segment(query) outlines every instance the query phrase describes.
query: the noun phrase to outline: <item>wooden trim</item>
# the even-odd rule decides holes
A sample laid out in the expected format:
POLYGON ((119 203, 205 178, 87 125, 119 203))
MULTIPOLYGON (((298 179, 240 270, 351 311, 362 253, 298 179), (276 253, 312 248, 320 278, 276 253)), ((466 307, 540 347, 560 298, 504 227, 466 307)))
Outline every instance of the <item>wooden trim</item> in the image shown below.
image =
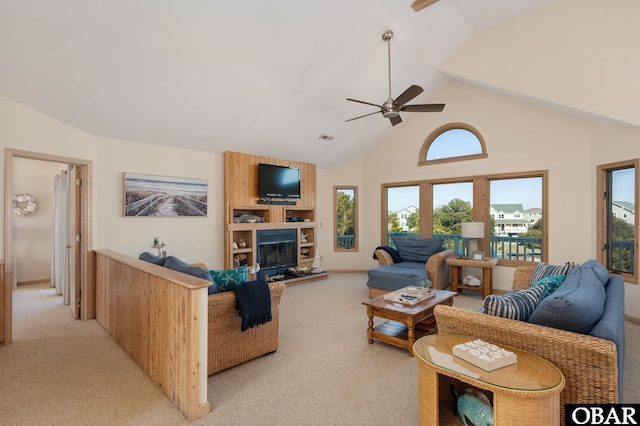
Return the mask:
POLYGON ((440 0, 415 0, 411 6, 414 11, 417 12, 435 3, 440 0))
POLYGON ((455 122, 451 123, 448 123, 439 127, 433 131, 429 135, 425 140, 419 152, 418 166, 471 160, 476 159, 488 158, 488 155, 485 142, 479 131, 472 126, 461 122, 455 122), (439 136, 448 131, 458 129, 465 130, 473 134, 479 141, 481 148, 481 153, 475 154, 465 155, 429 160, 426 159, 427 154, 431 145, 439 136))
MULTIPOLYGON (((83 184, 80 191, 82 199, 80 207, 81 215, 82 240, 77 247, 80 252, 80 258, 82 271, 80 280, 82 293, 81 306, 81 319, 85 320, 95 318, 95 284, 92 263, 92 184, 92 161, 70 157, 28 151, 9 148, 5 148, 4 192, 4 258, 12 259, 12 226, 11 197, 13 189, 13 158, 21 158, 67 164, 78 167, 82 170, 83 184)), ((0 291, 0 344, 10 344, 12 340, 12 290, 11 286, 12 266, 10 261, 4 268, 4 291, 0 291)))
MULTIPOLYGON (((635 159, 622 161, 600 165, 597 166, 596 177, 597 181, 596 188, 596 196, 597 204, 596 213, 597 229, 596 233, 597 255, 597 260, 604 265, 607 265, 607 252, 603 249, 607 239, 607 204, 604 195, 606 189, 607 174, 612 171, 633 167, 635 170, 635 185, 634 202, 637 207, 640 202, 640 159, 635 159)), ((620 274, 625 282, 636 284, 640 283, 640 274, 638 267, 640 260, 640 245, 638 239, 638 231, 640 224, 640 218, 638 214, 635 214, 635 221, 634 225, 636 232, 634 236, 634 265, 636 265, 633 274, 625 273, 620 274)))
POLYGON ((333 187, 334 203, 334 214, 333 227, 334 239, 333 252, 358 252, 359 250, 358 242, 359 238, 358 229, 358 217, 359 213, 358 204, 358 186, 340 185, 333 187), (337 223, 337 211, 338 207, 337 202, 338 190, 353 190, 354 194, 354 210, 353 214, 354 218, 354 244, 352 248, 338 248, 337 223))
MULTIPOLYGON (((548 232, 550 219, 548 214, 549 180, 549 170, 532 170, 534 171, 512 172, 483 175, 467 176, 418 181, 387 183, 381 184, 381 227, 380 231, 382 245, 386 244, 387 228, 387 190, 393 188, 420 185, 420 238, 428 238, 432 236, 433 211, 432 200, 434 185, 456 183, 473 183, 474 221, 485 222, 485 234, 490 235, 489 223, 490 193, 489 189, 491 180, 530 178, 538 177, 542 178, 542 208, 545 220, 542 238, 543 242, 542 257, 543 262, 548 259, 548 232)), ((497 265, 504 266, 518 266, 532 264, 530 262, 500 259, 497 265)), ((482 251, 488 252, 489 239, 482 239, 482 251)))
POLYGON ((17 282, 16 286, 25 286, 39 284, 50 282, 50 279, 48 278, 44 278, 46 279, 26 280, 28 281, 17 282))
POLYGON ((96 319, 113 339, 159 387, 185 415, 191 422, 208 413, 210 408, 207 399, 207 337, 208 318, 206 289, 211 283, 207 281, 105 249, 96 250, 96 319))

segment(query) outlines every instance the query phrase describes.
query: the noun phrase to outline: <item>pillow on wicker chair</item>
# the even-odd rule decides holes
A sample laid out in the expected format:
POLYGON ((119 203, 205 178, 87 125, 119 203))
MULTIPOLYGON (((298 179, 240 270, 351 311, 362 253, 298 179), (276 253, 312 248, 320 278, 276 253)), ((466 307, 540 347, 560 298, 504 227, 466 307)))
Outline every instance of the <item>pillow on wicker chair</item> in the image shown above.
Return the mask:
POLYGON ((217 284, 218 290, 222 292, 231 290, 238 284, 247 281, 248 269, 247 265, 244 265, 238 268, 223 270, 209 270, 215 284, 217 284))
POLYGON ((483 308, 481 312, 492 315, 516 320, 527 321, 529 317, 541 301, 546 288, 545 284, 518 291, 501 295, 490 295, 485 298, 483 308))

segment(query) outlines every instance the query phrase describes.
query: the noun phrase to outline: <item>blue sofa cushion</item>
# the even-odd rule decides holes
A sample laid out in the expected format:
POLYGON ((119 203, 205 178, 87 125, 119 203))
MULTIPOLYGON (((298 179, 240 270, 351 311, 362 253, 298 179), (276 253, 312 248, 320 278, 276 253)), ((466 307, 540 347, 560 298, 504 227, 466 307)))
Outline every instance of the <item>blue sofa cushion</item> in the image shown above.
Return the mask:
POLYGON ((400 256, 404 261, 419 262, 426 263, 431 256, 446 249, 443 247, 444 239, 440 238, 416 239, 397 237, 393 237, 393 241, 400 256))
POLYGON ((166 259, 155 255, 151 253, 147 252, 144 252, 139 255, 139 259, 147 262, 155 264, 160 266, 164 266, 166 259))
POLYGON ((602 264, 595 260, 593 258, 582 264, 582 267, 587 267, 593 270, 594 273, 601 283, 605 286, 607 285, 609 279, 609 275, 607 270, 602 264))
POLYGON ((403 262, 388 266, 380 266, 373 268, 368 271, 368 279, 367 286, 375 288, 393 291, 409 286, 416 285, 427 278, 427 274, 424 263, 410 262, 403 262))
POLYGON ((529 318, 529 322, 583 334, 587 334, 601 317, 603 313, 606 296, 604 287, 591 267, 581 265, 575 267, 567 277, 564 283, 551 295, 543 300, 533 312, 529 318))
POLYGON ((193 266, 173 256, 167 256, 164 266, 170 269, 174 270, 203 279, 210 281, 214 281, 208 271, 202 268, 193 266))
POLYGON ((517 291, 503 295, 488 295, 484 300, 482 312, 488 314, 522 321, 526 321, 541 301, 546 288, 546 283, 523 290, 517 291))

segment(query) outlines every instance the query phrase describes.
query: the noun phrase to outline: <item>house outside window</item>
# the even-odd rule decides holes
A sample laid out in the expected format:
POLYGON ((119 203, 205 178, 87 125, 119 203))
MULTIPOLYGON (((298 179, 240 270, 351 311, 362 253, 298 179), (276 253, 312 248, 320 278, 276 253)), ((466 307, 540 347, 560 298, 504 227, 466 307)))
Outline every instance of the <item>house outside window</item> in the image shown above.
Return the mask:
POLYGON ((635 213, 635 206, 638 202, 637 170, 640 163, 639 159, 597 166, 598 188, 598 214, 597 218, 598 228, 598 260, 607 267, 609 271, 621 274, 626 282, 638 283, 638 275, 636 266, 638 262, 638 253, 636 246, 638 228, 635 213))

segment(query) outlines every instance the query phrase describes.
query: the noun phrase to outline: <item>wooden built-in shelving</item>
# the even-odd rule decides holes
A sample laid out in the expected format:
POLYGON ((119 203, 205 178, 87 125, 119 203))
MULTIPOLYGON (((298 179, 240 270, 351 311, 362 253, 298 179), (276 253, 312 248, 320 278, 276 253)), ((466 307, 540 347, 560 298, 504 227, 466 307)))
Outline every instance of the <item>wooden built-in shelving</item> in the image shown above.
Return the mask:
MULTIPOLYGON (((316 198, 316 166, 312 164, 232 152, 226 152, 224 157, 225 169, 224 183, 225 223, 225 266, 231 269, 234 265, 234 258, 242 258, 242 264, 252 265, 256 264, 257 248, 256 232, 260 230, 295 229, 297 233, 298 266, 312 266, 317 247, 316 198), (295 205, 271 204, 259 203, 258 188, 258 163, 262 163, 299 168, 300 174, 301 198, 289 200, 296 203, 295 205), (257 216, 261 220, 254 223, 237 223, 237 218, 245 214, 257 216), (246 245, 243 249, 239 246, 242 239, 246 245), (306 234, 306 242, 302 239, 306 234), (234 242, 238 248, 234 248, 234 242)), ((295 282, 326 277, 327 274, 314 274, 306 277, 296 278, 295 282)))

